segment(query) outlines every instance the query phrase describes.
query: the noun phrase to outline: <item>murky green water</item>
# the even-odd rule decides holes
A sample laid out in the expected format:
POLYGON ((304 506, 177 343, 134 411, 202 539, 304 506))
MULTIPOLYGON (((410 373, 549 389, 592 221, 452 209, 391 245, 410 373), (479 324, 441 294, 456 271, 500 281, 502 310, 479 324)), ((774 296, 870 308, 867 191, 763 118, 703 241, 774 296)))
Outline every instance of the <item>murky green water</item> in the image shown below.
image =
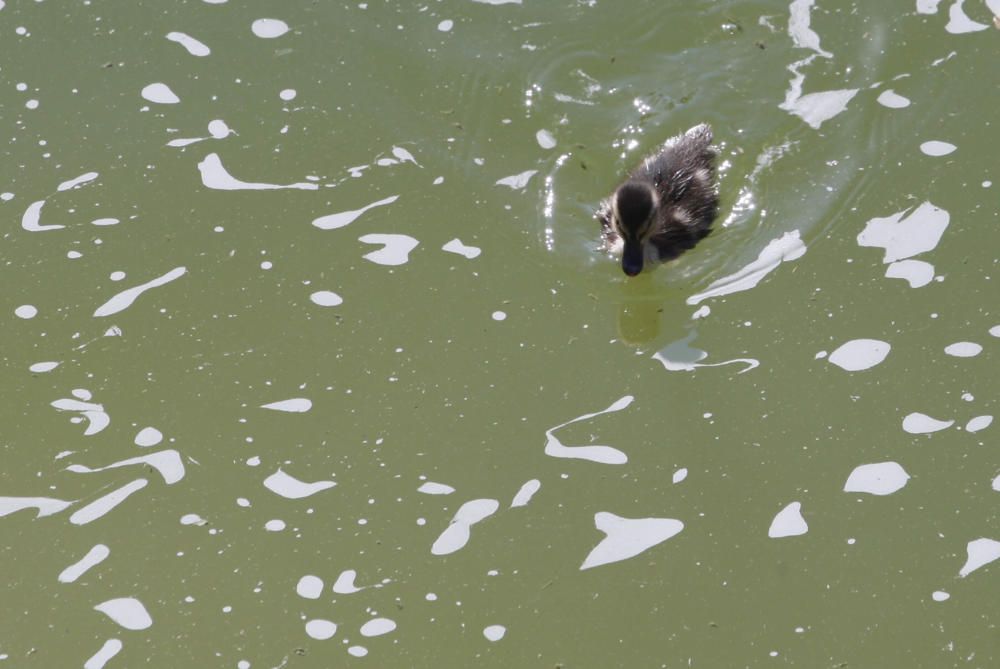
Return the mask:
POLYGON ((0 666, 25 667, 560 667, 994 667, 1000 655, 996 608, 1000 463, 995 451, 1000 326, 995 128, 996 2, 658 2, 214 3, 10 2, 0 2, 0 178, 3 388, 0 484, 0 666), (714 234, 680 261, 631 281, 599 253, 593 208, 631 165, 665 138, 701 121, 712 123, 721 152, 722 213, 714 234))

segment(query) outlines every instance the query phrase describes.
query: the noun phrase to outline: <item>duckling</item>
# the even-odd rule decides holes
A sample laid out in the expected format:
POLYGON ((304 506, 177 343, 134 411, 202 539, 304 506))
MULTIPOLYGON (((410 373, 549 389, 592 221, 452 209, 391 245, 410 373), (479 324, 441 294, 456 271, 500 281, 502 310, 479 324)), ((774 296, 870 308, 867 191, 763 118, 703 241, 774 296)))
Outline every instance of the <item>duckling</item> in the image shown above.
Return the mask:
POLYGON ((702 124, 667 140, 661 149, 647 157, 610 196, 601 203, 596 215, 601 224, 605 251, 621 256, 622 269, 629 277, 638 275, 647 265, 672 260, 693 247, 709 233, 718 210, 718 197, 715 179, 715 159, 718 151, 711 145, 713 136, 710 126, 702 124))

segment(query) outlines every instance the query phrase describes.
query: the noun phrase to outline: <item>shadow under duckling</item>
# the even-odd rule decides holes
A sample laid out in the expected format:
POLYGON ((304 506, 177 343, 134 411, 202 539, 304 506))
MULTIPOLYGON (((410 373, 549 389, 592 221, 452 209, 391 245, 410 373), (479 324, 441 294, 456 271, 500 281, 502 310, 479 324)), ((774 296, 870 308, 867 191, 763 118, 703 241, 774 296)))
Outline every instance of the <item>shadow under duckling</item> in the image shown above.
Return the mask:
POLYGON ((715 175, 715 162, 718 152, 711 144, 713 136, 710 126, 702 124, 667 140, 661 149, 647 157, 610 196, 601 203, 596 215, 601 224, 605 251, 620 256, 623 272, 629 276, 636 276, 646 267, 672 260, 693 247, 710 232, 718 211, 718 196, 715 175))

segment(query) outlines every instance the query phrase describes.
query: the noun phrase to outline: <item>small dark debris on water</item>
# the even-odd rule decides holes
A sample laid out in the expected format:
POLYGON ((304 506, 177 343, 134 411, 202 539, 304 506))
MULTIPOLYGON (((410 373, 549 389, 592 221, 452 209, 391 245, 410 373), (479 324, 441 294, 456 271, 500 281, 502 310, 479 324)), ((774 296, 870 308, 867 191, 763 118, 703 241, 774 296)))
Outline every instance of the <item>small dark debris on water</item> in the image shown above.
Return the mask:
POLYGON ((755 45, 758 49, 762 50, 766 49, 766 44, 762 41, 757 40, 759 41, 755 41, 755 45))

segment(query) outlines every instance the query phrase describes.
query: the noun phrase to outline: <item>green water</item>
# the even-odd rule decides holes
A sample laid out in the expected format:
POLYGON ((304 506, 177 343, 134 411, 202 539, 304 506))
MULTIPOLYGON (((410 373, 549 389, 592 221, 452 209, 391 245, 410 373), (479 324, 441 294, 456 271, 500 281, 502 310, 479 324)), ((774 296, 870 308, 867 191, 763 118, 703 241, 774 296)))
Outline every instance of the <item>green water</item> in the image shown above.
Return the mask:
POLYGON ((995 594, 1000 461, 994 453, 998 388, 997 219, 995 32, 986 3, 929 3, 761 2, 359 3, 58 3, 0 3, 0 157, 2 383, 0 497, 0 667, 303 667, 994 667, 1000 656, 995 594), (632 281, 599 252, 593 210, 627 169, 666 138, 702 121, 712 123, 721 153, 721 214, 714 233, 683 259, 632 281), (885 342, 879 355, 848 371, 834 351, 862 338, 885 342), (888 250, 858 243, 875 218, 898 222, 888 250), (854 468, 884 463, 864 485, 882 494, 844 490, 854 468), (375 204, 347 224, 323 230, 312 221, 375 204), (260 19, 281 19, 288 32, 261 38, 252 27, 260 19), (211 51, 195 56, 180 43, 191 37, 211 51), (441 249, 456 237, 467 251, 471 258, 441 249))

